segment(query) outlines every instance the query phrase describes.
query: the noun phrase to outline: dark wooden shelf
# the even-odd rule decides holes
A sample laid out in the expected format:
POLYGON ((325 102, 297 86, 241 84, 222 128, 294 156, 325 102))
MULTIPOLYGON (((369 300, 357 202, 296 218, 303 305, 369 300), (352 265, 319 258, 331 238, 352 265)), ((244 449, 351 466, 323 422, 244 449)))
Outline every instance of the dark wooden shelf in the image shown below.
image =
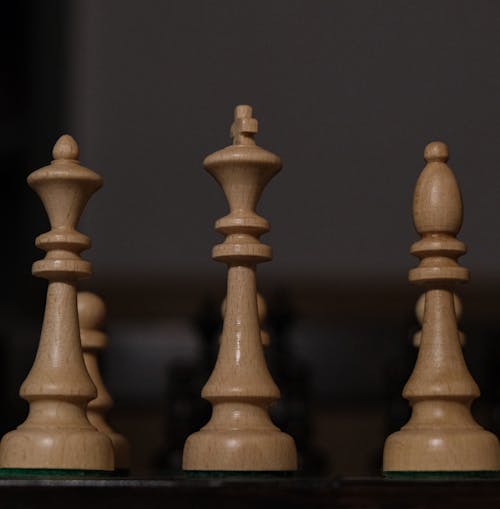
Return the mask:
POLYGON ((500 509, 500 480, 416 481, 386 480, 381 478, 313 479, 301 478, 200 478, 178 477, 148 479, 118 478, 109 479, 95 478, 69 479, 65 478, 23 479, 0 479, 0 508, 13 508, 68 509, 93 508, 119 509, 214 508, 220 509, 275 508, 354 508, 358 509, 379 508, 384 509, 463 508, 500 509))

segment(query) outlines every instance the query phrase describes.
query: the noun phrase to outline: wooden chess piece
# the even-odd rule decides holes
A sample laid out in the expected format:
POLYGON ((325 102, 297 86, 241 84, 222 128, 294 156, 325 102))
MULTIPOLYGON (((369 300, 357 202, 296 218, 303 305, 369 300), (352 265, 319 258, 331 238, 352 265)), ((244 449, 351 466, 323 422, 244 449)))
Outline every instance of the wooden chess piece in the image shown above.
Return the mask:
POLYGON ((294 441, 290 436, 280 431, 272 422, 268 413, 269 404, 281 396, 268 370, 264 356, 257 309, 256 264, 272 259, 271 247, 261 243, 258 237, 269 230, 269 222, 255 213, 255 207, 266 184, 281 168, 281 161, 277 156, 258 147, 253 138, 257 130, 257 121, 252 116, 252 109, 248 106, 237 106, 231 132, 234 144, 207 157, 204 162, 205 167, 222 187, 229 202, 230 213, 216 222, 215 230, 227 236, 225 241, 213 248, 213 259, 228 264, 227 301, 220 347, 215 367, 202 392, 202 397, 211 402, 213 411, 210 421, 200 431, 189 436, 185 444, 183 456, 183 469, 190 471, 289 471, 297 469, 297 455, 294 441))
POLYGON ((97 389, 97 397, 89 402, 87 409, 87 416, 91 424, 98 430, 108 436, 113 444, 115 471, 120 474, 127 474, 130 468, 130 454, 128 441, 123 436, 112 429, 106 420, 106 416, 113 405, 113 401, 103 382, 98 363, 98 353, 107 347, 107 336, 102 330, 106 316, 106 307, 104 301, 94 293, 88 292, 78 292, 77 296, 78 312, 82 348, 85 365, 91 378, 97 389))
POLYGON ((265 300, 261 294, 257 291, 257 308, 260 333, 262 345, 265 347, 269 346, 270 340, 270 336, 268 332, 263 328, 267 317, 267 305, 265 300))
POLYGON ((458 264, 457 258, 466 252, 466 246, 456 238, 462 224, 462 201, 457 181, 447 164, 448 148, 443 142, 433 142, 426 147, 424 156, 427 163, 417 182, 413 203, 414 222, 421 239, 412 245, 411 252, 420 259, 420 265, 409 272, 409 282, 425 286, 425 301, 422 332, 416 365, 403 391, 403 395, 412 405, 412 415, 407 424, 387 438, 384 449, 383 470, 387 476, 412 477, 442 475, 460 476, 488 474, 500 470, 500 448, 496 436, 482 428, 471 415, 470 405, 480 394, 478 387, 467 369, 460 344, 453 298, 453 285, 469 280, 469 271, 458 264))
POLYGON ((35 469, 42 469, 51 473, 108 472, 114 469, 113 447, 109 438, 91 425, 86 416, 87 403, 96 396, 96 389, 89 376, 83 360, 78 322, 76 281, 91 274, 90 263, 80 258, 80 252, 90 247, 90 239, 75 230, 80 216, 89 198, 102 184, 101 177, 78 163, 78 146, 72 137, 64 135, 56 143, 53 150, 54 159, 51 164, 32 173, 28 178, 29 185, 37 192, 43 203, 50 219, 51 230, 37 237, 36 245, 47 252, 45 259, 33 263, 33 274, 48 280, 46 307, 40 341, 34 364, 20 390, 21 397, 29 402, 29 415, 23 424, 3 437, 0 446, 0 466, 2 475, 35 469))
MULTIPOLYGON (((415 315, 417 319, 418 324, 422 327, 424 314, 425 302, 425 292, 420 295, 417 301, 415 307, 415 315)), ((454 307, 457 323, 460 323, 461 317, 462 317, 463 307, 460 299, 456 293, 453 294, 454 302, 454 307)), ((422 332, 420 328, 413 336, 413 346, 417 348, 420 346, 422 332)), ((463 347, 465 344, 465 334, 459 330, 458 332, 460 345, 463 347)))
MULTIPOLYGON (((261 341, 264 347, 266 347, 269 345, 270 339, 269 333, 265 330, 263 328, 267 315, 267 306, 265 301, 262 295, 257 291, 257 308, 259 325, 260 329, 261 341)), ((224 320, 226 309, 226 299, 224 299, 221 308, 221 315, 224 320)))

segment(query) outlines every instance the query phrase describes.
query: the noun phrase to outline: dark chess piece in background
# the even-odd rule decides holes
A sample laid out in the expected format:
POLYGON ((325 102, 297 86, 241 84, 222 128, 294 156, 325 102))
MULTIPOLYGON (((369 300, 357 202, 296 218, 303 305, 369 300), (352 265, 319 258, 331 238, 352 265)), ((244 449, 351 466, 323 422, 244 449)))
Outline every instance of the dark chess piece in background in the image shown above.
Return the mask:
MULTIPOLYGON (((412 325, 412 318, 408 315, 407 337, 407 341, 403 342, 398 337, 393 343, 394 347, 392 348, 385 367, 385 413, 386 429, 385 436, 401 428, 408 420, 411 414, 410 408, 401 395, 401 387, 405 384, 414 365, 417 353, 415 342, 420 333, 420 326, 415 323, 412 325)), ((373 471, 378 473, 383 456, 383 445, 381 442, 381 446, 373 463, 373 471)))
MULTIPOLYGON (((329 466, 327 456, 312 443, 313 430, 312 394, 311 372, 307 365, 295 355, 291 346, 291 332, 297 320, 297 315, 290 300, 288 292, 284 289, 278 289, 269 301, 269 313, 267 319, 267 324, 270 330, 270 337, 266 350, 266 356, 269 368, 273 378, 280 388, 281 397, 270 409, 272 419, 280 429, 294 437, 297 448, 300 474, 320 476, 326 473, 329 466)), ((262 320, 265 329, 266 318, 264 310, 262 320)))
POLYGON ((165 416, 165 441, 163 449, 154 460, 155 469, 166 471, 179 471, 181 468, 184 443, 193 430, 200 429, 210 418, 211 406, 207 401, 199 397, 200 390, 208 379, 215 363, 222 322, 219 306, 213 298, 207 296, 200 306, 198 313, 194 318, 193 322, 199 334, 201 349, 200 354, 194 362, 175 361, 167 366, 166 373, 165 416))
POLYGON ((483 368, 484 380, 481 386, 481 399, 489 404, 491 423, 486 423, 486 427, 491 429, 497 436, 500 436, 500 371, 498 368, 500 365, 500 345, 499 341, 500 331, 495 327, 484 332, 486 338, 486 354, 483 356, 485 364, 483 368))

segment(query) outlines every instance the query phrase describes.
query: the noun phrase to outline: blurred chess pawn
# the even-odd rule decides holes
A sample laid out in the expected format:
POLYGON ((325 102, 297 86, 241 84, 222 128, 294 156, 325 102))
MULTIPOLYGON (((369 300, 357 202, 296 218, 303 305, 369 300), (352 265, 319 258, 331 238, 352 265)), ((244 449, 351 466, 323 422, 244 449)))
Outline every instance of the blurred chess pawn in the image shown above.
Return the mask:
MULTIPOLYGON (((420 296, 416 303, 415 308, 415 315, 419 324, 421 328, 423 324, 424 313, 425 307, 425 292, 420 295, 420 296)), ((454 306, 457 323, 461 322, 463 307, 460 299, 456 293, 454 293, 454 306)), ((417 348, 420 346, 422 331, 420 328, 413 336, 413 346, 417 348)), ((459 341, 462 347, 465 345, 465 335, 462 331, 458 331, 459 341)))
POLYGON ((260 328, 261 341, 264 347, 269 346, 270 340, 270 336, 268 332, 264 328, 267 317, 267 305, 265 300, 262 295, 258 291, 257 296, 257 307, 258 317, 260 328))
POLYGON ((98 353, 107 348, 107 336, 102 330, 106 316, 106 308, 102 299, 94 293, 88 292, 79 292, 77 296, 78 312, 83 355, 85 364, 91 378, 97 389, 97 397, 89 402, 87 409, 87 416, 91 424, 99 431, 105 434, 110 438, 113 445, 115 456, 115 471, 120 474, 127 474, 130 468, 130 454, 128 441, 120 434, 114 431, 106 421, 106 415, 113 405, 112 399, 103 382, 97 361, 98 353))

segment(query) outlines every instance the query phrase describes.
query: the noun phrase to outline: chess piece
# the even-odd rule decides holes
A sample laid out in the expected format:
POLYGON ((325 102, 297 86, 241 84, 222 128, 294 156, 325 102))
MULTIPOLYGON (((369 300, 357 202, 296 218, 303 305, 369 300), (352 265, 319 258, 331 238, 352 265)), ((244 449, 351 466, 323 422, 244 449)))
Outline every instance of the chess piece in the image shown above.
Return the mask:
MULTIPOLYGON (((268 332, 262 328, 265 322, 267 315, 267 306, 265 301, 262 295, 257 291, 257 308, 260 331, 262 345, 265 347, 269 346, 270 337, 268 332)), ((224 299, 221 308, 221 313, 223 320, 225 315, 226 309, 226 299, 224 299)))
MULTIPOLYGON (((420 295, 417 301, 415 308, 415 315, 417 319, 418 324, 422 327, 424 314, 425 300, 425 292, 420 295)), ((460 323, 461 318, 463 309, 462 304, 460 299, 456 293, 453 294, 454 303, 454 307, 457 323, 460 323)), ((413 336, 413 346, 417 348, 420 346, 422 332, 420 328, 413 336)), ((465 344, 465 335, 462 331, 458 331, 460 345, 463 347, 465 344)))
POLYGON ((258 319, 260 331, 261 341, 263 346, 265 347, 269 346, 270 340, 270 335, 263 327, 265 323, 267 316, 267 306, 265 300, 261 294, 257 291, 257 305, 258 319))
POLYGON ((459 188, 453 173, 447 165, 448 149, 444 143, 434 142, 426 147, 424 155, 427 163, 417 182, 413 203, 414 224, 422 239, 412 245, 411 252, 420 259, 419 266, 409 271, 409 282, 425 286, 425 301, 422 332, 416 365, 403 391, 403 395, 412 405, 412 417, 401 430, 389 436, 384 447, 383 469, 386 475, 397 476, 448 475, 477 475, 500 470, 500 448, 497 438, 476 423, 470 412, 471 402, 480 395, 478 387, 467 369, 460 344, 453 298, 453 285, 469 280, 469 271, 458 264, 457 258, 466 252, 466 246, 456 238, 462 224, 462 202, 459 188))
POLYGON ((297 466, 297 455, 293 439, 278 429, 272 422, 268 413, 269 404, 281 396, 268 370, 264 356, 257 309, 256 264, 272 259, 271 248, 261 243, 258 237, 269 230, 269 223, 255 213, 255 207, 266 184, 281 169, 281 161, 277 156, 258 147, 253 138, 257 130, 257 121, 252 116, 252 109, 248 106, 237 106, 231 132, 234 144, 207 157, 204 162, 205 167, 222 187, 229 202, 230 213, 216 222, 215 229, 226 236, 225 241, 213 248, 213 259, 228 264, 227 303, 219 351, 215 367, 201 395, 213 405, 212 418, 200 431, 189 436, 185 444, 183 456, 183 469, 190 471, 294 471, 297 466))
POLYGON ((91 424, 99 431, 108 436, 113 444, 115 471, 120 474, 127 474, 130 468, 130 455, 128 443, 124 436, 114 431, 106 421, 106 415, 113 405, 113 401, 103 382, 97 360, 99 351, 103 351, 107 346, 107 336, 102 330, 106 315, 106 306, 100 297, 90 292, 78 292, 77 296, 78 312, 82 348, 85 365, 90 376, 97 390, 97 397, 89 402, 87 409, 87 417, 91 424))
POLYGON ((34 363, 20 390, 21 397, 29 402, 29 414, 24 423, 3 437, 0 446, 0 467, 4 475, 26 469, 40 469, 54 473, 110 472, 114 467, 113 447, 109 438, 91 425, 86 416, 86 404, 97 396, 96 389, 89 376, 83 360, 78 323, 76 281, 91 274, 90 263, 80 258, 80 252, 90 247, 90 239, 75 230, 80 216, 89 198, 102 184, 101 177, 78 163, 78 146, 72 137, 64 135, 57 142, 53 150, 54 159, 51 164, 32 173, 28 178, 28 183, 39 195, 47 211, 52 229, 36 238, 36 245, 47 252, 44 259, 33 264, 33 275, 48 279, 48 286, 45 313, 39 346, 34 363))

